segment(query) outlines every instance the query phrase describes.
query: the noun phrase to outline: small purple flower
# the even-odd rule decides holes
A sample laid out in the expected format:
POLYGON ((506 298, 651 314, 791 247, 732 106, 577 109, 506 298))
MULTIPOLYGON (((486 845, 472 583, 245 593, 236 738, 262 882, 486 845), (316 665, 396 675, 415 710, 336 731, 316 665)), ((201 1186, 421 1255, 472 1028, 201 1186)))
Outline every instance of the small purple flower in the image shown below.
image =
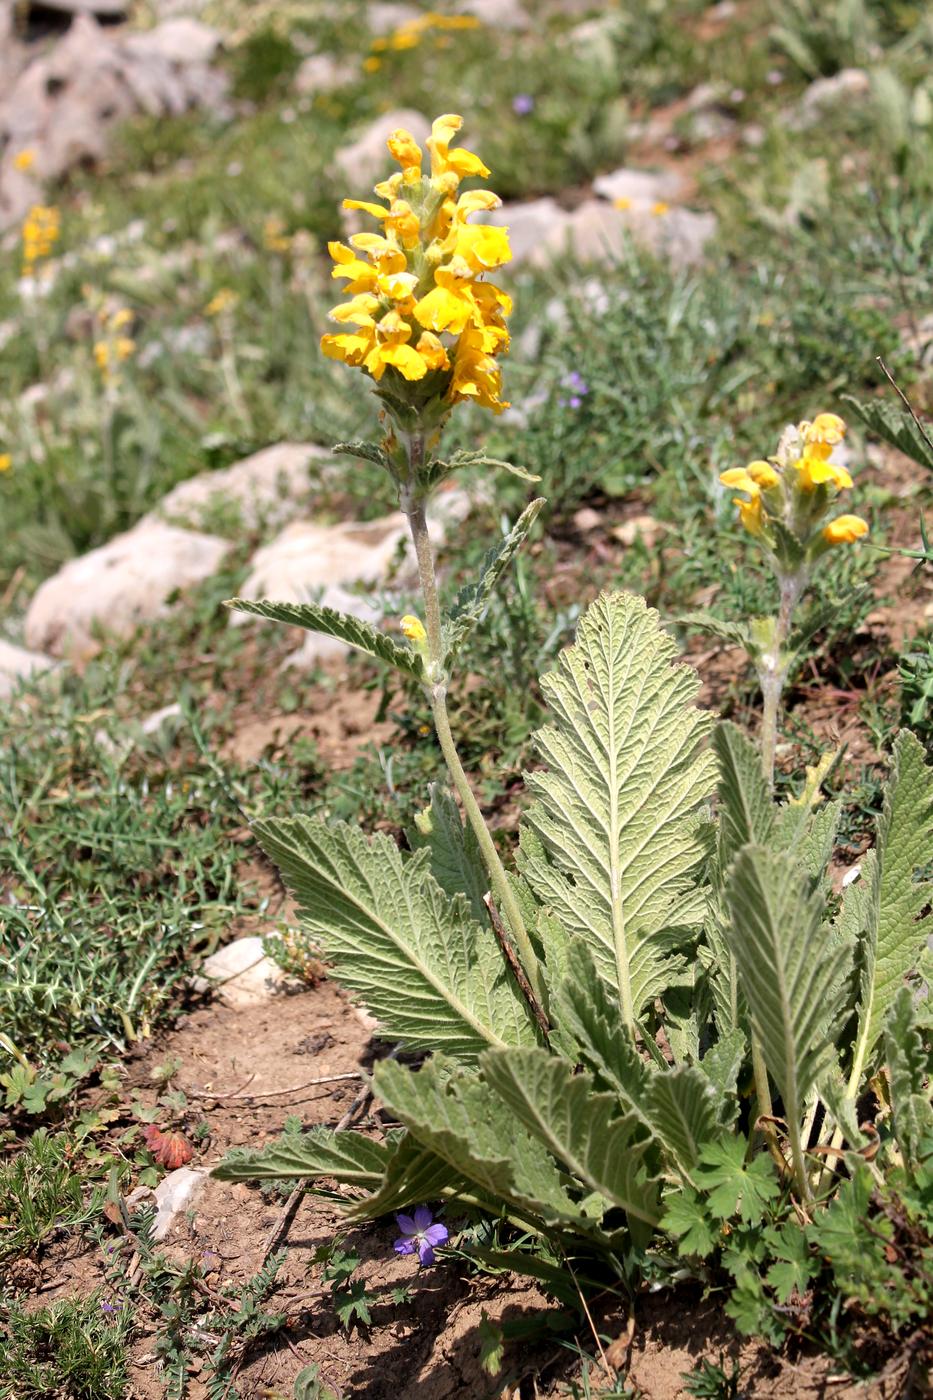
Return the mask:
POLYGON ((395 1241, 394 1248, 399 1255, 410 1255, 417 1251, 421 1265, 426 1266, 432 1264, 435 1258, 434 1249, 446 1243, 449 1237, 448 1227, 440 1223, 433 1223, 433 1214, 428 1206, 423 1205, 416 1208, 412 1217, 401 1213, 396 1215, 396 1222, 402 1233, 400 1238, 395 1241))
POLYGON ((111 1316, 117 1313, 118 1307, 114 1304, 103 1299, 100 1304, 101 1311, 106 1315, 111 1316))
POLYGON ((531 94, 521 93, 515 96, 512 101, 512 107, 515 114, 519 116, 527 116, 534 110, 535 104, 535 99, 531 94))
POLYGON ((582 405, 583 398, 589 393, 589 386, 578 371, 575 370, 564 376, 562 383, 563 387, 571 391, 569 398, 562 398, 558 401, 561 407, 569 407, 575 410, 579 409, 582 405))

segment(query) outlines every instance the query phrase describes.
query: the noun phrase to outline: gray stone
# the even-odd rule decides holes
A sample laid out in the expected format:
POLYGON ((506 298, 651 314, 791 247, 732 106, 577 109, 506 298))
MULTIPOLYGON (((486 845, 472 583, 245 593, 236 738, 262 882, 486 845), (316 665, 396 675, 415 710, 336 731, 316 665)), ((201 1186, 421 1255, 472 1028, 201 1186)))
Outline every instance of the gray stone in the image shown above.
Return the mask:
POLYGON ((416 141, 422 145, 430 133, 431 124, 424 115, 412 109, 395 109, 374 119, 357 140, 339 152, 335 159, 343 180, 353 189, 359 191, 369 190, 378 179, 396 167, 387 148, 387 140, 396 129, 403 128, 409 131, 416 141))
POLYGON ((20 681, 27 679, 36 673, 47 670, 55 664, 51 658, 41 653, 28 650, 0 638, 0 698, 5 698, 15 691, 20 681))
POLYGON ((295 75, 293 85, 296 92, 303 96, 314 96, 320 93, 326 93, 347 85, 356 80, 358 73, 355 66, 344 60, 339 60, 329 54, 322 53, 311 55, 302 62, 295 75))
POLYGON ((159 1243, 166 1238, 174 1223, 187 1211, 192 1208, 209 1175, 206 1169, 183 1167, 167 1174, 156 1186, 154 1192, 157 1208, 153 1228, 153 1239, 159 1243))
POLYGON ((526 261, 552 231, 555 225, 564 223, 568 217, 552 197, 544 197, 537 200, 504 204, 497 209, 484 214, 477 222, 484 222, 508 228, 513 261, 519 263, 526 261))
POLYGON ((224 469, 202 473, 179 484, 168 493, 146 520, 160 519, 198 528, 203 524, 206 514, 219 506, 235 506, 243 526, 252 530, 261 524, 268 527, 279 527, 300 510, 310 486, 309 467, 314 460, 331 461, 333 455, 313 444, 280 443, 269 447, 224 469))
POLYGON ((175 18, 144 32, 130 32, 124 27, 103 29, 87 11, 78 13, 67 33, 55 45, 36 54, 11 40, 8 46, 20 56, 0 102, 0 229, 19 221, 33 202, 40 201, 43 182, 61 177, 78 164, 102 160, 119 125, 141 110, 155 116, 181 114, 194 105, 222 106, 227 85, 225 76, 207 66, 220 40, 216 32, 188 17, 175 18), (34 162, 28 171, 16 170, 15 158, 26 150, 34 152, 34 162))
POLYGON ((648 208, 658 202, 667 202, 677 199, 683 189, 683 182, 680 176, 670 171, 656 172, 623 168, 605 175, 598 176, 593 183, 593 192, 607 201, 628 200, 635 209, 641 206, 648 208))
POLYGON ((620 258, 628 237, 678 266, 694 265, 701 260, 706 245, 715 233, 716 219, 712 213, 697 213, 680 207, 658 212, 636 208, 621 210, 603 200, 589 200, 579 207, 561 224, 555 226, 529 259, 533 265, 545 267, 563 252, 569 252, 582 263, 605 262, 620 258))
POLYGON ((519 30, 527 28, 531 22, 528 11, 516 0, 458 0, 456 8, 459 13, 473 16, 489 28, 519 30))
POLYGON ((97 648, 92 636, 96 626, 119 635, 129 635, 139 622, 165 613, 169 598, 176 591, 214 574, 229 547, 228 542, 212 535, 177 528, 157 521, 146 521, 87 554, 70 561, 38 588, 26 614, 25 635, 28 646, 57 655, 89 655, 97 648))
POLYGON ((402 3, 393 3, 389 0, 384 3, 372 3, 367 7, 366 22, 371 32, 380 38, 416 21, 422 17, 421 11, 413 5, 402 3))
POLYGON ((268 1001, 290 984, 290 980, 281 968, 264 953, 262 939, 256 935, 238 939, 222 948, 205 960, 201 969, 203 977, 194 980, 196 989, 212 988, 219 999, 232 1008, 238 1009, 257 1005, 268 1001))
POLYGON ((812 117, 817 117, 822 109, 842 101, 867 96, 871 88, 871 80, 867 71, 857 68, 846 68, 832 76, 817 79, 808 86, 801 100, 801 106, 804 113, 812 117))

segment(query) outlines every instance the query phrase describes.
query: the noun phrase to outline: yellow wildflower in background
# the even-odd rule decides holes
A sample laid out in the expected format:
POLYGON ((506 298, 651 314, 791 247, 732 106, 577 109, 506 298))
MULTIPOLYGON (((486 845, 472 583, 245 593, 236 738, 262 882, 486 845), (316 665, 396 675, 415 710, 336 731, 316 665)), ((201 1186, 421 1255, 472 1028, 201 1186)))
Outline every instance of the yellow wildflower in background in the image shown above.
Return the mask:
POLYGON ((264 220, 263 231, 263 243, 266 250, 274 252, 287 252, 291 249, 292 240, 285 232, 286 226, 282 218, 276 215, 271 215, 264 220))
POLYGON ((22 172, 27 172, 32 168, 35 162, 35 151, 31 149, 24 149, 15 156, 13 161, 13 165, 16 170, 22 172))
POLYGON ((8 453, 0 453, 0 473, 7 472, 12 468, 12 456, 8 453))
POLYGON ((239 301, 238 293, 229 288, 221 288, 208 303, 205 307, 205 314, 213 318, 233 309, 239 301))
POLYGON ((21 232, 23 247, 22 276, 32 276, 39 261, 50 256, 60 235, 60 215, 58 209, 53 206, 33 205, 23 223, 21 232))
POLYGON ((498 414, 508 405, 501 400, 501 372, 496 358, 509 348, 505 321, 511 310, 511 299, 485 277, 511 259, 506 228, 469 223, 470 216, 496 208, 501 202, 490 190, 473 190, 457 196, 461 179, 488 176, 488 169, 477 155, 452 143, 463 121, 452 113, 436 119, 427 143, 427 157, 407 130, 396 130, 386 143, 400 170, 374 188, 380 202, 346 199, 343 207, 364 212, 381 222, 382 232, 355 233, 347 242, 330 242, 334 278, 343 282, 348 299, 332 309, 331 320, 354 329, 324 335, 320 344, 325 355, 366 371, 379 384, 388 373, 394 392, 427 379, 430 397, 448 404, 470 399, 498 414))

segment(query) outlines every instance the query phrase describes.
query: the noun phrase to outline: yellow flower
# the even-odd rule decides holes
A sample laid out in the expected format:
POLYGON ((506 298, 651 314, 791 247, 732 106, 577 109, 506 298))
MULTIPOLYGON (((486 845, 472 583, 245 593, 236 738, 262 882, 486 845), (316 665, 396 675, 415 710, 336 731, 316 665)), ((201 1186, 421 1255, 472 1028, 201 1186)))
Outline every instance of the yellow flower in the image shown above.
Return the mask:
POLYGON ((815 455, 811 446, 807 446, 803 456, 796 461, 795 465, 799 473, 798 481, 801 489, 808 492, 823 484, 832 484, 838 490, 849 488, 853 483, 849 472, 843 467, 835 465, 821 455, 815 455))
POLYGON ((239 300, 238 294, 230 288, 221 288, 208 303, 205 308, 205 314, 212 317, 219 316, 235 307, 239 300))
POLYGON ((60 217, 58 209, 53 206, 34 205, 30 210, 23 223, 21 233, 23 245, 23 276, 32 276, 36 263, 42 259, 50 256, 60 233, 60 217))
POLYGON ((112 330, 117 331, 121 330, 132 322, 132 314, 130 310, 125 308, 119 308, 110 316, 110 326, 112 330))
POLYGON ((290 249, 292 241, 285 233, 285 223, 278 215, 271 215, 264 220, 263 231, 263 244, 266 251, 279 252, 286 252, 290 249))
POLYGON ((111 356, 109 343, 106 341, 97 341, 93 347, 93 355, 98 368, 104 371, 108 368, 111 356))
POLYGON ((12 466, 12 456, 8 453, 2 453, 0 456, 0 473, 6 472, 10 470, 12 466))
POLYGON ((762 534, 766 517, 761 502, 760 496, 757 492, 749 503, 740 497, 733 498, 733 503, 738 507, 741 524, 752 534, 758 537, 762 534))
POLYGON ((724 485, 730 488, 746 491, 753 497, 758 495, 760 488, 747 468, 732 468, 720 474, 719 481, 724 485))
POLYGON ((438 376, 410 402, 421 412, 432 401, 442 414, 455 401, 469 399, 498 413, 507 405, 501 400, 501 374, 496 358, 507 350, 509 341, 505 321, 511 310, 511 299, 485 277, 511 259, 507 228, 470 222, 472 217, 495 209, 501 201, 489 190, 477 189, 458 195, 461 179, 489 174, 479 157, 451 143, 463 120, 450 113, 435 120, 427 144, 431 168, 411 134, 402 128, 392 132, 386 145, 402 169, 374 187, 378 200, 347 199, 343 207, 368 214, 379 222, 381 231, 354 233, 347 243, 331 242, 332 277, 344 283, 346 299, 331 311, 331 320, 356 329, 323 336, 321 346, 326 356, 366 370, 378 384, 389 373, 393 394, 405 394, 404 384, 438 376))
POLYGON ((862 518, 852 514, 845 514, 828 523, 821 532, 824 540, 830 545, 854 542, 868 533, 868 525, 862 518))
POLYGON ((368 73, 373 73, 378 71, 382 65, 381 59, 372 55, 363 60, 362 66, 363 70, 368 73))
POLYGON ((24 149, 15 156, 13 161, 13 165, 16 170, 21 172, 25 172, 31 169, 35 162, 35 151, 31 149, 24 149))
POLYGON ((760 459, 749 464, 746 470, 756 486, 764 491, 772 489, 779 484, 781 477, 777 470, 768 462, 760 459))
POLYGON ((800 425, 806 443, 814 443, 827 444, 831 447, 836 445, 843 440, 846 430, 846 425, 843 419, 837 415, 830 413, 822 413, 817 415, 811 423, 805 423, 800 425))
POLYGON ((667 202, 658 200, 651 206, 651 213, 656 216, 663 216, 670 212, 670 207, 667 202))
POLYGON ((416 645, 423 645, 427 640, 427 634, 425 628, 420 619, 413 615, 404 615, 400 621, 400 629, 405 637, 416 645))
POLYGON ((625 211, 631 209, 632 205, 632 198, 625 196, 619 196, 613 200, 613 207, 620 211, 625 211))
POLYGON ((417 46, 421 41, 421 35, 415 27, 405 27, 396 31, 389 39, 389 47, 396 51, 403 51, 417 46))

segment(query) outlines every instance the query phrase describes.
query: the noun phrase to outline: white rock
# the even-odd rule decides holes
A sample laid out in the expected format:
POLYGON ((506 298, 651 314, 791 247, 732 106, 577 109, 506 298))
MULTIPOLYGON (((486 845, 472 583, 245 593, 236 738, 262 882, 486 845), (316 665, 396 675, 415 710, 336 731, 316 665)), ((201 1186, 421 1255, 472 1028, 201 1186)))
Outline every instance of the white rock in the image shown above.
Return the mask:
POLYGON ((205 979, 211 979, 206 985, 213 986, 217 996, 230 1007, 238 1009, 267 1002, 291 981, 274 960, 265 955, 261 938, 256 935, 238 939, 220 949, 204 961, 202 968, 203 977, 195 980, 196 989, 205 988, 205 979))
POLYGON ((402 3, 393 3, 389 0, 384 3, 374 3, 367 6, 366 19, 368 27, 373 34, 381 37, 422 18, 420 10, 413 5, 402 3))
POLYGON ((293 85, 296 92, 303 96, 313 96, 319 93, 326 93, 347 85, 358 77, 356 68, 348 62, 339 60, 329 54, 321 53, 311 55, 302 62, 295 75, 293 85))
POLYGON ((716 231, 716 219, 712 213, 698 213, 682 208, 673 208, 658 214, 636 208, 621 210, 603 200, 589 200, 579 207, 561 224, 556 225, 530 258, 532 265, 543 267, 567 251, 582 263, 614 261, 622 254, 628 237, 679 266, 693 265, 701 260, 706 245, 716 231))
POLYGON ((0 698, 4 698, 12 693, 17 687, 18 683, 34 674, 48 669, 54 665, 53 659, 40 653, 27 650, 0 638, 0 698))
POLYGON ((89 13, 95 16, 108 19, 125 18, 129 7, 129 0, 42 0, 42 8, 72 15, 89 13))
POLYGON ((280 526, 299 509, 310 488, 309 465, 317 459, 332 460, 332 455, 316 445, 285 442, 268 447, 224 469, 205 472, 180 483, 167 494, 146 520, 162 519, 196 527, 203 523, 206 512, 223 505, 235 505, 244 526, 251 529, 259 525, 280 526))
POLYGON ((183 712, 181 706, 177 701, 163 707, 147 716, 141 724, 141 732, 147 736, 157 734, 167 722, 183 718, 183 712))
POLYGON ((517 0, 459 0, 456 9, 463 14, 471 15, 490 28, 517 30, 527 28, 530 23, 529 14, 517 0))
POLYGON ((643 205, 648 207, 658 202, 667 202, 677 199, 683 188, 683 182, 680 176, 671 171, 656 172, 621 168, 613 172, 599 176, 593 182, 594 193, 604 199, 611 201, 619 199, 630 200, 633 206, 643 205))
POLYGON ((69 562, 40 586, 28 609, 24 630, 28 646, 57 655, 86 654, 96 649, 92 634, 96 625, 118 635, 128 635, 140 621, 164 614, 170 594, 214 574, 229 547, 227 540, 149 520, 116 537, 103 546, 69 562))
POLYGON ((838 102, 854 98, 864 97, 869 93, 871 86, 870 76, 865 70, 857 68, 846 68, 832 76, 817 79, 808 86, 801 100, 802 112, 811 119, 817 118, 821 110, 838 102))
POLYGON ((183 1167, 169 1173, 159 1182, 154 1191, 157 1207, 153 1228, 153 1239, 157 1242, 164 1240, 177 1219, 193 1206, 208 1177, 206 1169, 183 1167))
POLYGON ((423 114, 412 109, 395 109, 374 119, 356 141, 339 152, 335 160, 343 179, 354 189, 370 189, 376 180, 396 167, 387 148, 387 140, 396 129, 403 128, 410 132, 416 142, 422 145, 430 133, 431 124, 423 114))
POLYGON ((215 58, 222 44, 222 37, 219 31, 197 19, 187 16, 180 16, 165 21, 153 29, 138 35, 129 36, 125 42, 128 49, 133 52, 141 52, 145 57, 160 55, 172 63, 182 65, 207 64, 215 58))

